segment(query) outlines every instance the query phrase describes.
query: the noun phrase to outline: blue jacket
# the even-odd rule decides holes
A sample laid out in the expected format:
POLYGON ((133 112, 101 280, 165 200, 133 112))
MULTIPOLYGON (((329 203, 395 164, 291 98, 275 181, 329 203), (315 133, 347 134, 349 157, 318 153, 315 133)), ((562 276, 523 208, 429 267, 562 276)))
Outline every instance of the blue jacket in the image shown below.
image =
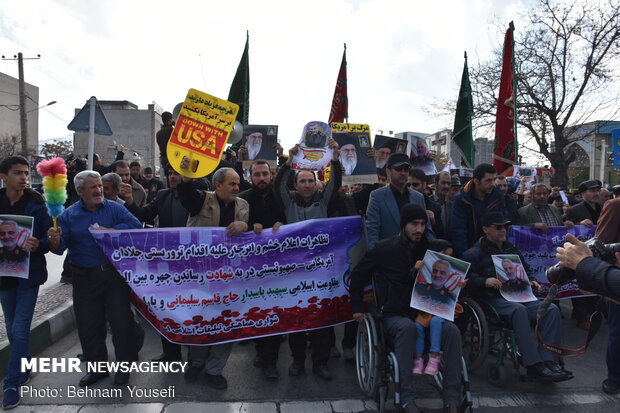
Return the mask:
MULTIPOLYGON (((24 211, 24 215, 33 217, 33 231, 31 236, 39 240, 39 248, 34 252, 30 253, 29 274, 29 279, 17 279, 21 285, 25 285, 32 287, 40 285, 46 282, 48 276, 45 255, 49 250, 47 234, 48 229, 53 225, 52 219, 48 213, 43 196, 38 191, 27 188, 24 190, 28 193, 29 198, 24 211)), ((0 196, 6 196, 6 187, 0 190, 0 196)))
MULTIPOLYGON (((367 216, 366 225, 368 240, 368 248, 372 249, 378 241, 397 235, 400 231, 400 212, 395 198, 389 185, 371 192, 367 210, 367 216)), ((407 188, 409 195, 409 203, 415 203, 427 211, 423 195, 414 190, 407 188)), ((426 229, 425 232, 426 238, 430 240, 435 239, 435 235, 432 229, 430 221, 427 219, 426 229)))
POLYGON ((452 240, 455 254, 458 258, 479 239, 483 235, 480 220, 488 212, 500 212, 508 220, 508 214, 503 193, 499 188, 495 188, 491 194, 484 200, 480 200, 476 197, 475 184, 473 179, 466 184, 461 192, 455 196, 451 225, 452 227, 452 240))

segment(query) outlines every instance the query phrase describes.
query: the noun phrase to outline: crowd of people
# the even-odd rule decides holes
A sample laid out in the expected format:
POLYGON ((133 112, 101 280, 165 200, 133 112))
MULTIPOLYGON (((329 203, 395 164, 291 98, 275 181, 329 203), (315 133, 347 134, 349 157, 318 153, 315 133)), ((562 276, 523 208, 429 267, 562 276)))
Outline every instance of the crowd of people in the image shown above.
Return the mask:
MULTIPOLYGON (((418 411, 414 401, 413 374, 436 374, 440 356, 443 360, 443 398, 446 411, 457 411, 460 397, 461 355, 461 333, 453 322, 441 319, 426 324, 435 343, 428 365, 424 369, 418 337, 425 333, 416 309, 409 307, 416 269, 427 250, 453 252, 456 257, 471 263, 463 293, 490 301, 500 314, 508 317, 514 329, 524 367, 531 378, 554 383, 574 378, 559 362, 556 355, 541 348, 531 328, 540 302, 510 303, 499 294, 500 283, 490 256, 500 254, 522 255, 518 248, 507 240, 507 229, 513 224, 530 226, 544 233, 552 226, 598 225, 608 242, 618 242, 618 232, 611 234, 612 216, 605 211, 619 204, 597 180, 583 181, 575 192, 535 182, 529 189, 511 177, 500 176, 491 164, 477 164, 470 180, 443 171, 432 177, 413 167, 409 156, 402 153, 381 154, 385 167, 377 169, 378 183, 343 187, 339 144, 331 138, 325 142, 333 151, 330 180, 322 182, 314 171, 293 171, 290 163, 300 146, 292 147, 287 158, 276 144, 280 168, 273 168, 267 160, 255 159, 246 171, 241 162, 248 148, 228 152, 212 175, 198 179, 187 178, 171 167, 162 151, 161 180, 154 173, 157 168, 123 160, 122 149, 114 162, 105 167, 95 155, 94 170, 86 170, 85 162, 75 158, 67 162, 70 180, 67 206, 54 228, 41 195, 28 187, 30 164, 18 155, 1 161, 0 176, 6 186, 0 190, 0 215, 25 215, 34 217, 33 233, 22 248, 30 254, 29 278, 0 277, 0 294, 11 350, 4 386, 3 408, 15 407, 21 400, 17 388, 29 380, 29 372, 20 372, 20 358, 29 358, 28 345, 30 327, 39 287, 48 278, 44 253, 68 253, 64 272, 65 280, 72 283, 74 308, 83 357, 87 361, 105 361, 109 357, 105 342, 109 322, 117 361, 137 361, 145 334, 130 307, 130 288, 97 246, 88 228, 113 229, 187 227, 224 227, 232 238, 248 231, 277 231, 283 225, 311 219, 363 215, 368 237, 368 253, 352 271, 350 289, 353 320, 364 320, 363 291, 374 275, 377 308, 383 313, 386 332, 393 338, 401 381, 401 400, 406 412, 418 411)), ((299 376, 305 371, 307 344, 311 344, 312 373, 326 381, 333 377, 327 361, 337 352, 333 326, 306 332, 287 334, 292 359, 287 370, 290 376, 299 376)), ((234 345, 226 343, 207 346, 190 346, 184 379, 195 382, 203 373, 206 384, 217 389, 228 388, 223 372, 234 345)), ((255 340, 256 354, 254 364, 269 381, 279 379, 277 360, 284 337, 272 336, 255 340)), ((602 388, 608 393, 620 393, 619 327, 610 327, 608 359, 609 375, 602 388)), ((562 334, 559 308, 552 304, 539 322, 538 329, 543 341, 559 346, 562 334)), ((573 316, 578 327, 587 329, 598 297, 573 299, 573 316)), ((345 323, 341 357, 351 361, 354 357, 356 322, 345 323)), ((182 347, 161 337, 162 353, 154 361, 182 361, 182 347)), ((0 261, 6 260, 11 243, 10 225, 0 224, 0 261)), ((80 380, 79 386, 89 386, 110 375, 106 372, 90 372, 80 380)), ((174 123, 167 114, 157 140, 164 142, 174 123)), ((539 288, 524 258, 520 259, 534 291, 539 288)), ((118 385, 129 383, 129 373, 117 372, 113 382, 118 385)), ((619 317, 618 304, 610 303, 610 319, 619 317)))

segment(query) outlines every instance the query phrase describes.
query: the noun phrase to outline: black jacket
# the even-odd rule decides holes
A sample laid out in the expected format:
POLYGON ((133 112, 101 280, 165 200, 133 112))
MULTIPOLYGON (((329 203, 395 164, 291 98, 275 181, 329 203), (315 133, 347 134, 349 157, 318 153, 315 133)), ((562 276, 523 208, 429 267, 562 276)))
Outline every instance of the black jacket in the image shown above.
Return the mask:
POLYGON ((599 217, 602 210, 602 207, 597 202, 595 210, 593 209, 584 201, 570 207, 567 212, 566 218, 576 224, 586 219, 589 219, 596 225, 599 217))
POLYGON ((417 261, 422 259, 428 247, 428 243, 424 237, 421 243, 412 248, 409 242, 402 234, 379 241, 374 248, 365 255, 352 272, 350 290, 352 309, 353 313, 365 312, 362 300, 364 287, 371 283, 374 273, 374 291, 377 303, 377 308, 385 314, 395 314, 403 316, 412 315, 414 311, 410 306, 410 301, 415 278, 414 266, 417 261))
POLYGON ((185 227, 186 225, 189 213, 183 206, 179 197, 175 197, 170 188, 166 188, 157 192, 155 198, 143 207, 139 207, 135 202, 130 205, 125 204, 126 208, 137 218, 141 221, 150 222, 158 216, 158 227, 162 228, 177 227, 185 227))
POLYGON ((620 268, 606 262, 593 257, 587 257, 580 262, 576 269, 576 278, 579 285, 582 289, 606 296, 615 300, 620 300, 620 268))
POLYGON ((284 208, 281 202, 276 197, 272 187, 270 189, 266 196, 262 196, 256 187, 252 186, 251 188, 245 191, 241 192, 238 196, 248 202, 249 206, 249 229, 256 223, 262 224, 263 228, 271 228, 277 222, 286 223, 286 218, 284 212, 284 208))
POLYGON ((496 270, 491 256, 501 254, 519 255, 521 261, 528 276, 531 272, 529 266, 518 248, 506 240, 501 249, 491 242, 485 237, 481 237, 475 244, 462 255, 462 259, 471 264, 467 277, 466 294, 475 297, 477 296, 482 298, 497 297, 501 296, 498 289, 492 288, 487 288, 485 284, 487 278, 496 278, 496 270))

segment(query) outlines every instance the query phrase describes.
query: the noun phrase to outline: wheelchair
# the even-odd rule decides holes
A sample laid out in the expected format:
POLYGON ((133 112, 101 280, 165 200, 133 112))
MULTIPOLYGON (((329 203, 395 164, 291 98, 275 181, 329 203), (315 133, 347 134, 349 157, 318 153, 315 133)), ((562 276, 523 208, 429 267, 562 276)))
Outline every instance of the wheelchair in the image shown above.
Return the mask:
MULTIPOLYGON (((369 397, 375 400, 377 407, 377 411, 381 413, 385 411, 391 384, 393 385, 394 397, 394 405, 398 412, 402 410, 400 395, 400 384, 398 360, 393 350, 393 346, 388 337, 384 334, 382 322, 382 315, 378 314, 367 313, 363 323, 359 324, 356 341, 356 368, 358 380, 361 390, 369 397)), ((473 403, 465 360, 461 358, 462 367, 461 386, 462 395, 460 408, 460 412, 473 411, 473 403)), ((435 385, 442 392, 443 375, 440 367, 440 372, 433 377, 435 385)))
POLYGON ((477 301, 467 297, 462 297, 459 302, 464 306, 464 313, 460 320, 455 321, 463 336, 463 356, 470 371, 479 370, 485 363, 488 354, 495 356, 496 360, 487 364, 486 373, 488 382, 497 387, 503 387, 506 383, 508 375, 505 365, 506 358, 512 363, 517 378, 521 381, 526 381, 526 375, 522 374, 521 357, 517 347, 516 336, 510 325, 509 321, 506 316, 501 316, 492 305, 482 299, 477 301))

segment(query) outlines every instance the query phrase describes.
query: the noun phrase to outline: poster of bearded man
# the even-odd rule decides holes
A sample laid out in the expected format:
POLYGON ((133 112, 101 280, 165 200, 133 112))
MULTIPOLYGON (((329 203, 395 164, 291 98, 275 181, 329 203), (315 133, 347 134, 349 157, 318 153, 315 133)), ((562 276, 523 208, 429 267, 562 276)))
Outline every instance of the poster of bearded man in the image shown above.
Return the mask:
POLYGON ((393 153, 405 153, 408 141, 383 135, 375 135, 373 142, 373 148, 375 152, 375 164, 376 168, 385 168, 389 156, 393 153))
POLYGON ((496 275, 501 284, 499 291, 503 298, 512 302, 528 302, 538 299, 534 296, 528 276, 522 263, 518 255, 506 254, 500 254, 498 255, 492 255, 492 258, 496 272, 496 275))
POLYGON ((374 157, 367 155, 371 148, 370 144, 369 131, 368 125, 356 124, 332 123, 333 137, 339 145, 340 157, 340 161, 343 168, 343 174, 342 181, 343 185, 362 184, 368 183, 369 184, 378 182, 374 157))
POLYGON ((249 168, 254 160, 260 159, 267 161, 270 167, 275 168, 277 165, 277 150, 275 147, 277 143, 278 125, 246 125, 244 129, 242 144, 245 152, 243 156, 242 164, 244 168, 249 168))

